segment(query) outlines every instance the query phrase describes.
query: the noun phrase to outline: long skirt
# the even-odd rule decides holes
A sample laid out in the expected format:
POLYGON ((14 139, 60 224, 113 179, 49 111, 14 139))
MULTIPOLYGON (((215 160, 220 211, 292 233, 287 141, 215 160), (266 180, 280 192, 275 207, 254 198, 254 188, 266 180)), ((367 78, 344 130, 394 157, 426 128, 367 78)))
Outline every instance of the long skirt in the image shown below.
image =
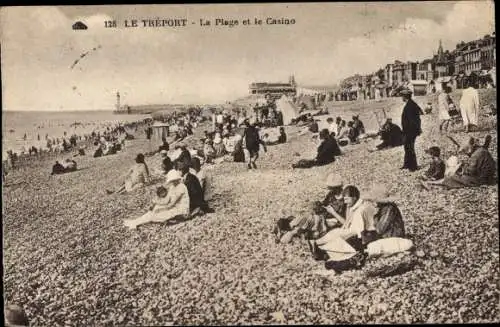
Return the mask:
POLYGON ((127 180, 125 182, 125 188, 126 192, 131 192, 133 191, 141 188, 144 187, 144 183, 140 183, 134 184, 131 182, 133 181, 127 180))
POLYGON ((449 189, 457 188, 472 187, 479 186, 483 184, 477 178, 469 176, 461 175, 452 175, 444 178, 442 185, 449 189))
POLYGON ((174 208, 167 210, 159 212, 149 211, 143 215, 138 218, 131 220, 126 221, 133 227, 136 227, 143 224, 151 222, 164 222, 172 219, 178 217, 183 217, 187 215, 183 212, 177 208, 174 208))

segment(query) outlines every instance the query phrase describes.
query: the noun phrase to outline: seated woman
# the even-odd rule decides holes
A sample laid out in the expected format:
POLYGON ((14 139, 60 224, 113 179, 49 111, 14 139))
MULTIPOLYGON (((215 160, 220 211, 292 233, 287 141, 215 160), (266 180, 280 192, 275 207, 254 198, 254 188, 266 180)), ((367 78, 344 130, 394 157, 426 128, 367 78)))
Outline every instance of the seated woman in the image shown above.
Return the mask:
POLYGON ((233 154, 233 158, 234 162, 245 162, 245 155, 243 147, 243 140, 242 136, 238 133, 236 133, 234 137, 235 137, 235 142, 233 154))
POLYGON ((170 158, 171 157, 165 156, 162 160, 162 168, 163 174, 168 174, 169 171, 173 169, 174 169, 174 165, 170 158))
POLYGON ((285 132, 284 127, 280 127, 279 130, 279 134, 277 139, 271 139, 267 133, 265 134, 264 135, 262 139, 265 144, 268 145, 274 145, 286 143, 287 137, 286 133, 285 132))
POLYGON ((190 152, 185 145, 179 145, 178 148, 180 150, 180 154, 178 156, 174 161, 174 166, 175 166, 178 171, 180 168, 179 164, 185 165, 189 167, 190 167, 191 163, 191 154, 190 152))
POLYGON ((384 124, 381 128, 379 132, 380 137, 383 142, 376 146, 376 150, 380 150, 394 147, 402 145, 403 137, 402 131, 400 127, 392 123, 392 118, 388 118, 384 124))
POLYGON ((495 161, 487 149, 492 136, 488 135, 484 145, 480 145, 478 140, 474 138, 470 138, 468 142, 464 145, 462 147, 459 152, 463 152, 470 157, 460 168, 456 173, 450 176, 445 176, 444 179, 437 181, 430 181, 425 183, 424 186, 435 185, 443 186, 448 189, 469 187, 473 187, 483 185, 492 185, 496 183, 495 179, 496 167, 495 161))
POLYGON ((328 193, 323 201, 318 201, 314 203, 313 214, 307 217, 299 217, 295 218, 290 222, 288 227, 283 228, 282 223, 279 223, 276 230, 277 236, 281 243, 289 243, 293 237, 299 234, 304 234, 307 239, 316 239, 322 236, 329 230, 341 223, 345 221, 345 214, 346 206, 343 200, 342 195, 343 183, 341 177, 337 174, 328 174, 326 184, 328 193))
POLYGON ((213 144, 213 141, 209 138, 208 137, 205 141, 203 152, 204 158, 205 163, 213 163, 213 161, 215 158, 215 150, 212 144, 213 144))
POLYGON ((190 172, 197 177, 199 181, 202 188, 204 201, 207 201, 211 199, 211 179, 209 175, 206 170, 207 169, 202 168, 200 159, 196 157, 193 157, 192 160, 191 165, 190 172))
POLYGON ((329 135, 330 138, 332 143, 333 148, 333 152, 335 156, 340 156, 342 153, 335 137, 335 132, 331 132, 329 135))
POLYGON ((182 217, 187 217, 189 214, 189 198, 188 191, 182 180, 180 173, 176 170, 171 170, 167 175, 167 179, 164 187, 159 187, 157 191, 157 196, 152 201, 152 205, 147 213, 140 217, 135 219, 130 219, 124 220, 124 225, 130 229, 135 229, 140 225, 152 222, 165 222, 172 219, 182 217))
POLYGON ((355 115, 357 116, 352 116, 353 126, 353 128, 357 131, 358 135, 365 134, 365 128, 363 122, 359 119, 359 115, 355 115))
POLYGON ((359 135, 359 134, 358 130, 354 128, 354 122, 350 121, 349 121, 347 125, 347 137, 350 143, 352 144, 359 143, 358 139, 359 135))
POLYGON ((401 212, 395 202, 397 199, 391 195, 386 186, 382 185, 374 185, 368 193, 363 197, 364 201, 369 202, 376 207, 377 211, 373 218, 376 230, 376 233, 365 232, 361 233, 363 246, 373 241, 380 238, 400 237, 405 238, 405 231, 403 218, 401 212))
POLYGON ((226 151, 222 140, 221 133, 217 132, 219 133, 216 133, 213 141, 215 153, 215 157, 218 158, 219 158, 225 155, 226 153, 226 151))
POLYGON ((317 154, 316 158, 311 160, 305 159, 301 160, 297 163, 292 165, 293 168, 310 168, 314 166, 320 166, 325 165, 331 163, 335 161, 335 154, 336 148, 335 150, 336 145, 331 139, 327 129, 320 130, 319 136, 322 141, 317 150, 317 154))
POLYGON ((137 189, 144 187, 147 181, 149 181, 150 176, 148 167, 144 160, 144 155, 140 152, 135 159, 136 163, 131 167, 126 176, 124 185, 122 186, 116 191, 106 190, 107 194, 119 193, 120 194, 126 192, 131 192, 137 189))
POLYGON ((377 211, 374 205, 367 201, 361 199, 359 190, 355 186, 349 185, 343 191, 344 201, 347 207, 346 212, 346 219, 342 227, 333 229, 318 239, 312 242, 311 247, 315 259, 320 260, 335 257, 338 253, 343 251, 343 247, 347 248, 351 247, 358 251, 363 248, 362 241, 362 233, 366 231, 376 231, 374 217, 377 211))

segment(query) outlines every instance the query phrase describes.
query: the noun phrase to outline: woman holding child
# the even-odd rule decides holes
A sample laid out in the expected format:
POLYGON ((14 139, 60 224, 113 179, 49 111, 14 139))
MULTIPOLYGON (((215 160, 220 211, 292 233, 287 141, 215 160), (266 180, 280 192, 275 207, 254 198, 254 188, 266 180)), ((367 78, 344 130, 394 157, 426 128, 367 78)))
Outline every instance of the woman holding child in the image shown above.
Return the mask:
POLYGON ((164 187, 162 186, 157 189, 157 196, 152 200, 152 204, 149 211, 140 217, 135 219, 128 219, 124 221, 124 225, 130 229, 135 229, 140 225, 151 222, 164 222, 179 216, 188 216, 190 212, 190 202, 187 188, 182 181, 182 177, 178 170, 170 170, 167 174, 166 182, 164 187))

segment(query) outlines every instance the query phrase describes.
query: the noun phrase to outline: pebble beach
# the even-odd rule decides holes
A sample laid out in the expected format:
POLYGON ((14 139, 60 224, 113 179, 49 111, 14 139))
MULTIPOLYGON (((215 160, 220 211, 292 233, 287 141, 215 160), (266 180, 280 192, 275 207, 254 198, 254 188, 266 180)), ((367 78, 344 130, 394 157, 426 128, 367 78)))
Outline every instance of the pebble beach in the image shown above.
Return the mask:
MULTIPOLYGON (((89 154, 78 158, 78 172, 49 177, 53 159, 10 172, 3 187, 4 277, 4 300, 22 305, 33 326, 126 326, 236 324, 435 323, 465 323, 498 321, 500 317, 498 186, 486 186, 446 191, 438 188, 428 191, 420 188, 417 178, 428 161, 423 149, 437 145, 445 159, 456 152, 455 144, 438 131, 437 95, 415 98, 421 108, 429 101, 433 103, 433 114, 422 116, 422 134, 416 141, 417 158, 422 170, 412 173, 399 170, 403 159, 403 147, 369 153, 378 140, 368 140, 342 148, 344 154, 329 166, 292 170, 291 163, 312 157, 316 150, 310 134, 299 135, 301 128, 287 125, 288 143, 268 147, 257 162, 258 170, 247 170, 246 164, 224 162, 211 167, 214 195, 211 205, 216 211, 179 224, 148 224, 132 232, 123 226, 123 219, 137 217, 145 213, 155 186, 150 186, 143 192, 120 195, 106 195, 105 189, 118 187, 137 154, 150 146, 141 129, 120 153, 95 159, 89 154), (272 233, 273 223, 283 216, 310 214, 313 201, 322 199, 326 193, 324 181, 329 172, 338 172, 344 179, 344 184, 355 184, 363 193, 374 183, 384 184, 397 194, 409 237, 425 255, 413 258, 413 268, 406 273, 386 278, 368 276, 367 272, 385 259, 369 262, 363 269, 338 275, 325 269, 323 263, 314 261, 305 242, 295 238, 291 244, 276 244, 272 233)), ((368 130, 378 130, 373 110, 380 113, 382 109, 399 125, 403 104, 400 98, 385 98, 379 101, 328 102, 329 115, 321 118, 358 115, 368 130)), ((461 143, 471 136, 482 138, 492 135, 490 153, 497 159, 497 117, 480 117, 480 131, 464 134, 458 125, 448 134, 461 143)), ((481 107, 496 103, 496 89, 479 90, 481 107)), ((202 124, 185 144, 197 144, 205 128, 202 124)), ((461 93, 453 92, 452 96, 457 104, 461 93)), ((149 165, 157 157, 145 158, 149 165)))

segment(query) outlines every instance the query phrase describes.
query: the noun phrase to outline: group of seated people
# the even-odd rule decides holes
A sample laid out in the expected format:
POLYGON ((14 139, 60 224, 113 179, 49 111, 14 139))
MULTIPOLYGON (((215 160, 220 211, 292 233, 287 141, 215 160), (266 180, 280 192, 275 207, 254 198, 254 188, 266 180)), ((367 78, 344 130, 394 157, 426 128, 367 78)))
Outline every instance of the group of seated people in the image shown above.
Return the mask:
MULTIPOLYGON (((163 222, 174 219, 184 219, 191 218, 197 215, 201 215, 212 210, 208 205, 207 201, 211 199, 210 179, 205 169, 203 169, 200 158, 193 156, 184 146, 179 148, 180 152, 174 160, 171 160, 166 150, 162 149, 160 153, 162 168, 162 173, 166 180, 161 186, 157 187, 156 194, 147 213, 136 219, 129 219, 124 222, 127 227, 134 230, 138 226, 150 222, 163 222)), ((131 192, 143 188, 152 183, 152 177, 149 168, 145 161, 145 156, 141 153, 135 157, 135 163, 126 174, 124 184, 115 190, 106 190, 107 194, 131 192)))
MULTIPOLYGON (((323 201, 314 203, 311 214, 304 217, 288 217, 278 220, 274 230, 278 242, 289 243, 293 237, 301 235, 307 240, 313 257, 317 260, 326 260, 325 266, 329 269, 340 271, 344 268, 354 268, 362 266, 367 256, 366 250, 369 244, 383 239, 398 243, 405 237, 405 231, 403 217, 398 207, 395 203, 396 198, 391 195, 387 188, 382 185, 374 186, 367 194, 361 195, 359 190, 356 186, 350 185, 344 186, 341 176, 332 173, 328 175, 326 183, 328 189, 328 193, 323 201)), ((396 251, 403 250, 409 250, 400 248, 396 251)))
POLYGON ((445 163, 441 157, 441 152, 439 147, 433 146, 426 150, 430 157, 429 169, 420 177, 423 181, 422 186, 427 189, 431 186, 441 186, 447 189, 470 187, 485 185, 492 185, 496 184, 496 164, 488 149, 491 141, 491 135, 487 135, 483 144, 480 144, 479 140, 475 138, 471 138, 464 144, 460 148, 458 152, 466 156, 466 159, 460 162, 457 156, 451 156, 445 163))
POLYGON ((201 167, 201 163, 198 157, 187 158, 187 156, 183 156, 174 161, 170 166, 167 162, 165 167, 166 175, 166 180, 161 186, 157 187, 156 195, 152 200, 148 212, 138 218, 125 220, 124 223, 129 229, 135 229, 140 225, 152 222, 164 222, 174 220, 184 220, 213 211, 209 207, 207 201, 209 185, 205 171, 201 167))
POLYGON ((365 133, 365 128, 363 123, 356 114, 355 116, 352 116, 352 120, 347 123, 340 116, 336 117, 335 123, 332 117, 330 117, 327 120, 329 133, 335 133, 336 138, 341 146, 349 144, 354 144, 359 142, 358 137, 365 133))
POLYGON ((108 139, 101 137, 101 139, 94 142, 94 146, 96 146, 96 148, 93 155, 94 158, 110 155, 116 154, 117 152, 122 150, 124 143, 125 139, 124 136, 121 140, 117 140, 119 139, 115 137, 108 139))

